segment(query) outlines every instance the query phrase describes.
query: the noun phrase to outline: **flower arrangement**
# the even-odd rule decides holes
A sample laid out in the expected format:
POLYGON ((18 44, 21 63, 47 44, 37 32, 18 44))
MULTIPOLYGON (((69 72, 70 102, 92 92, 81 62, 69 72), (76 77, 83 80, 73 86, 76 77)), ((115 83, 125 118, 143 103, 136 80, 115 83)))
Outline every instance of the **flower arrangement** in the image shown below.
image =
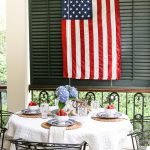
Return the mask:
POLYGON ((55 94, 59 101, 58 104, 59 109, 63 109, 65 106, 65 104, 68 99, 77 98, 78 96, 78 92, 76 88, 74 87, 69 86, 71 85, 68 85, 64 86, 59 86, 56 90, 55 94))

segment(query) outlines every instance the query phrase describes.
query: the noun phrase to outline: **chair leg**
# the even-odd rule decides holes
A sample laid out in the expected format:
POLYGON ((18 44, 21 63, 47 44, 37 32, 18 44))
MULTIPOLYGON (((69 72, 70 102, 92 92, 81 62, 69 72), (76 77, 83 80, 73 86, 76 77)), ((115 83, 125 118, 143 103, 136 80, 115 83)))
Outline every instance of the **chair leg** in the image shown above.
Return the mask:
POLYGON ((2 137, 1 142, 2 140, 1 145, 1 150, 4 150, 3 145, 4 147, 4 141, 5 133, 7 129, 5 128, 4 127, 2 134, 2 135, 1 139, 2 137))
POLYGON ((4 134, 3 132, 2 136, 1 149, 2 150, 3 150, 4 140, 4 134))
POLYGON ((83 150, 86 150, 87 143, 85 141, 83 148, 83 150))

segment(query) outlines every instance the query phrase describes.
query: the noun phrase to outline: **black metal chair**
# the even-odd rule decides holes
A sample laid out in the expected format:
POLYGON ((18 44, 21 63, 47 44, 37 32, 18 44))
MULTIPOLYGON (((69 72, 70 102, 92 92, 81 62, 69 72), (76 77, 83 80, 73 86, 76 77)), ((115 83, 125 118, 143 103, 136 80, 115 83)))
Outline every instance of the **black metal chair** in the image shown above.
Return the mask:
POLYGON ((87 100, 88 105, 91 105, 91 101, 96 99, 95 94, 94 92, 87 92, 85 96, 85 100, 87 100))
POLYGON ((44 102, 49 103, 49 95, 47 91, 46 90, 42 90, 41 92, 40 90, 39 97, 39 107, 41 103, 44 102))
POLYGON ((135 150, 146 150, 149 145, 150 147, 150 129, 148 130, 146 130, 142 132, 139 132, 130 134, 132 138, 133 148, 135 150))
POLYGON ((20 139, 13 139, 15 140, 11 140, 11 143, 15 144, 16 150, 84 150, 85 142, 83 142, 80 144, 67 144, 53 143, 49 143, 35 142, 31 142, 20 139))
POLYGON ((113 92, 109 94, 108 99, 109 104, 111 104, 112 99, 113 100, 117 101, 117 110, 120 111, 120 98, 118 93, 117 92, 113 92))
POLYGON ((14 113, 6 111, 3 110, 0 110, 0 150, 4 150, 3 145, 4 145, 4 141, 5 133, 7 129, 5 127, 10 115, 14 113))
POLYGON ((145 100, 144 95, 141 93, 137 93, 134 95, 133 112, 133 119, 131 119, 131 122, 133 125, 134 132, 131 134, 130 134, 132 138, 133 148, 134 150, 138 149, 136 150, 146 150, 147 146, 150 146, 150 116, 144 116, 145 100), (135 108, 137 108, 138 105, 140 109, 141 108, 141 111, 138 111, 140 110, 135 108))
POLYGON ((5 128, 0 128, 0 137, 1 141, 0 146, 0 150, 4 150, 3 146, 4 144, 4 139, 5 133, 7 129, 5 128))
POLYGON ((3 146, 4 144, 4 139, 5 133, 7 129, 5 127, 10 115, 14 113, 10 112, 7 111, 3 110, 2 109, 2 100, 1 91, 0 94, 0 150, 4 150, 3 146))

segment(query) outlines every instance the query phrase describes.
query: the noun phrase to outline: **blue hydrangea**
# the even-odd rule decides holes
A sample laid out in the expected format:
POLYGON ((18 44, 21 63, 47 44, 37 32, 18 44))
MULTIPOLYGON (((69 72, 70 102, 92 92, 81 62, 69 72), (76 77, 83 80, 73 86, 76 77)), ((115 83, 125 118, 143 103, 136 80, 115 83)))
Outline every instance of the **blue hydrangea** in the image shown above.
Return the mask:
POLYGON ((77 98, 78 96, 78 92, 76 88, 74 87, 69 86, 71 85, 67 85, 65 86, 60 86, 57 88, 55 93, 58 98, 60 102, 64 103, 70 98, 77 98))
POLYGON ((55 94, 57 95, 55 96, 59 96, 59 95, 61 91, 62 91, 67 89, 63 86, 59 86, 56 90, 55 94))
POLYGON ((61 86, 62 87, 57 88, 57 92, 56 92, 59 100, 60 102, 65 103, 69 98, 69 93, 66 88, 65 88, 61 86))
POLYGON ((77 98, 78 96, 78 92, 76 88, 75 87, 71 87, 69 93, 69 97, 72 98, 77 98))

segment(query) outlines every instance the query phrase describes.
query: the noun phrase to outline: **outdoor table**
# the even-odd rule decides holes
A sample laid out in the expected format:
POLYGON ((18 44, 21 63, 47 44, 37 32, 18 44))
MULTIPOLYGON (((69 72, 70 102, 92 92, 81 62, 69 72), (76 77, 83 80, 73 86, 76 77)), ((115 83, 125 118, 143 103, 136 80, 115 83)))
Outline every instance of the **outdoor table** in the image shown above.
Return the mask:
MULTIPOLYGON (((85 141, 88 143, 89 147, 90 150, 121 150, 124 143, 124 141, 127 136, 132 130, 132 126, 129 120, 127 119, 121 121, 115 122, 107 122, 93 120, 89 114, 83 122, 82 121, 82 125, 80 128, 71 130, 65 130, 64 139, 64 143, 72 143, 76 144, 85 141)), ((9 120, 7 125, 8 129, 7 133, 6 135, 15 139, 21 138, 28 141, 44 142, 48 142, 49 140, 49 129, 46 129, 42 127, 41 126, 42 123, 49 120, 50 118, 46 119, 38 118, 28 118, 20 117, 17 115, 12 115, 9 120)), ((10 150, 14 150, 14 146, 10 146, 10 150)), ((126 114, 123 116, 127 118, 126 114)))

